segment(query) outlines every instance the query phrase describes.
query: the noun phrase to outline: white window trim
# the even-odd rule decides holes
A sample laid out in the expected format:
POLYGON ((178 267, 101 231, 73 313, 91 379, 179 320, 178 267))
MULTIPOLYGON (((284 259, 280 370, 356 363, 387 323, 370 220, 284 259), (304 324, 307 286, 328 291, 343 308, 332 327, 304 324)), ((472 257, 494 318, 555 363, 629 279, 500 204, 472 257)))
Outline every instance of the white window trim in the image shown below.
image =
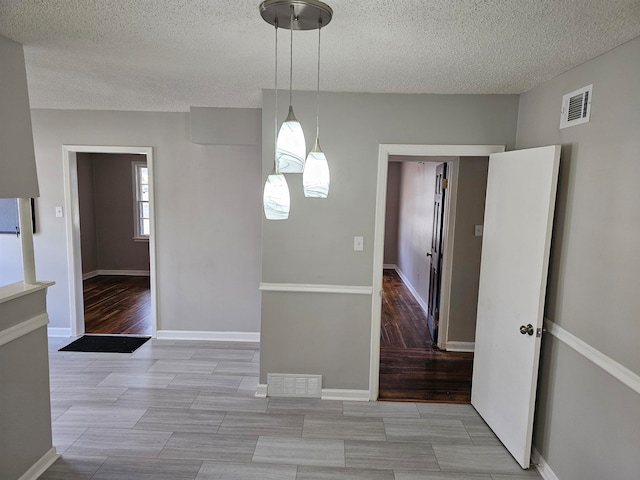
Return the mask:
MULTIPOLYGON (((147 162, 139 161, 134 161, 131 163, 132 167, 132 180, 133 198, 134 206, 133 211, 134 233, 133 241, 138 242, 149 242, 149 235, 144 235, 140 234, 140 222, 139 203, 141 200, 139 199, 138 168, 142 166, 147 168, 147 162)), ((149 172, 148 168, 146 172, 149 172)))

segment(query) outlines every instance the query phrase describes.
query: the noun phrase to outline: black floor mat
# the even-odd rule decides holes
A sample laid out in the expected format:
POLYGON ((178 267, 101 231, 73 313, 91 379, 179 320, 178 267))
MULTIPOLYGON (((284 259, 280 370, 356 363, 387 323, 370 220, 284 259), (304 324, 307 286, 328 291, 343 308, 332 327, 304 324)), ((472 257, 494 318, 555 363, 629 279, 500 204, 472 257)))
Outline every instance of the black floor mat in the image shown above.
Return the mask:
POLYGON ((96 335, 85 335, 69 344, 64 347, 59 349, 59 351, 90 352, 128 353, 133 352, 151 338, 149 337, 137 337, 117 335, 118 336, 96 335))

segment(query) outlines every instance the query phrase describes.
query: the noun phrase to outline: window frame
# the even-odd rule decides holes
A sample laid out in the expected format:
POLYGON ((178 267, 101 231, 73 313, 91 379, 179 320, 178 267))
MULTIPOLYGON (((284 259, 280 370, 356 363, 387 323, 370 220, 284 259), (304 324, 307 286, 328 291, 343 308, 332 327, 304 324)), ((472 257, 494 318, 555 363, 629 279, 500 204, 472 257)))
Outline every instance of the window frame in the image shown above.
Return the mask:
POLYGON ((146 161, 132 161, 132 177, 133 199, 133 220, 134 232, 133 241, 149 241, 150 234, 145 234, 141 233, 141 222, 146 218, 150 222, 150 182, 148 176, 150 172, 146 161), (147 168, 147 184, 149 195, 149 200, 142 200, 140 194, 142 185, 140 171, 141 168, 147 168), (141 203, 146 203, 149 207, 149 217, 141 217, 141 203))

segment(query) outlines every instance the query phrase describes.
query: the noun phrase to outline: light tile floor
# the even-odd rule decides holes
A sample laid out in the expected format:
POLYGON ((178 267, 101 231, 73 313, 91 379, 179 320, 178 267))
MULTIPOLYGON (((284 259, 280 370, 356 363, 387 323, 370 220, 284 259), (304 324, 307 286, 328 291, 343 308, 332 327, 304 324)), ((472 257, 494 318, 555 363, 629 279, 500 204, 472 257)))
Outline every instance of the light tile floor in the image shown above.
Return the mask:
POLYGON ((247 343, 169 341, 151 340, 132 354, 108 354, 57 352, 58 348, 69 343, 69 339, 51 338, 50 343, 51 393, 54 446, 63 456, 42 475, 41 480, 132 480, 136 479, 205 480, 239 480, 259 478, 266 480, 364 479, 371 480, 510 480, 540 477, 535 470, 522 471, 471 406, 413 403, 325 401, 313 399, 261 399, 254 396, 258 380, 258 344, 247 343))

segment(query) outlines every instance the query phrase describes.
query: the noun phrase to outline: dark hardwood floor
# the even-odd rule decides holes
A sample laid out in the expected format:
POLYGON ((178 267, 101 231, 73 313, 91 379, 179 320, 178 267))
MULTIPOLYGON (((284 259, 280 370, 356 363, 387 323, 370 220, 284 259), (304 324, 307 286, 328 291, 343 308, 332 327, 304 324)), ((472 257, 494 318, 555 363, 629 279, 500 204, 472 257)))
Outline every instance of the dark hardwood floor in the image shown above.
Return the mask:
POLYGON ((95 334, 124 334, 151 335, 150 279, 146 276, 97 276, 83 282, 85 324, 85 332, 95 334))
POLYGON ((440 402, 445 403, 470 403, 473 354, 468 353, 440 351, 434 346, 428 329, 426 316, 420 306, 394 270, 384 270, 383 281, 383 298, 381 326, 380 372, 379 400, 440 402))

